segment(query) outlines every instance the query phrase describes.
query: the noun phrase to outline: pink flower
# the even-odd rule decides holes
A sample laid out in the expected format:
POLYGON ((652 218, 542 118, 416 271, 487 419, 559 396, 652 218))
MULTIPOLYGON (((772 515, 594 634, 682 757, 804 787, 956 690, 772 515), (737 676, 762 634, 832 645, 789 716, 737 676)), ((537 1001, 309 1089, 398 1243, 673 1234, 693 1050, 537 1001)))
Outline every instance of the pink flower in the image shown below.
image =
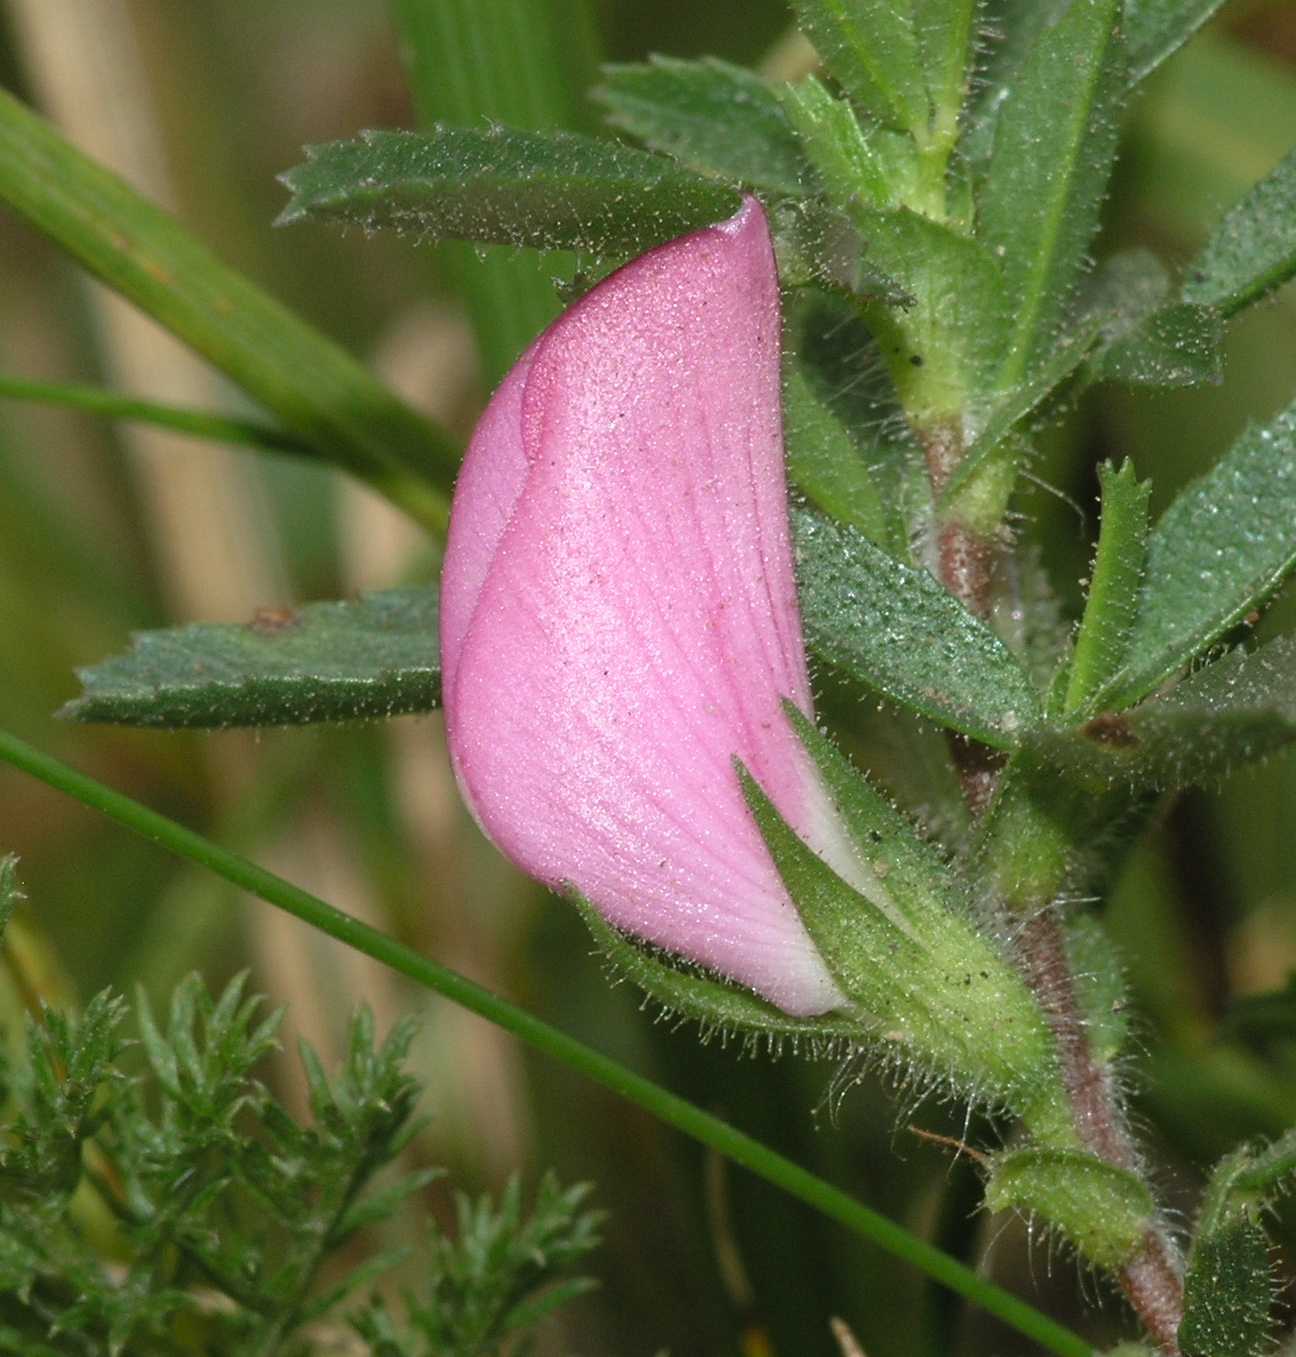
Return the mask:
POLYGON ((495 394, 474 436, 457 486, 443 573, 441 623, 444 704, 452 763, 463 794, 485 832, 522 869, 557 889, 576 888, 615 926, 749 986, 790 1014, 814 1015, 844 1002, 774 866, 743 798, 733 760, 740 757, 790 825, 848 877, 853 854, 781 706, 784 697, 812 716, 788 525, 781 430, 779 293, 772 246, 762 207, 750 198, 734 218, 656 248, 599 284, 534 342, 495 394))

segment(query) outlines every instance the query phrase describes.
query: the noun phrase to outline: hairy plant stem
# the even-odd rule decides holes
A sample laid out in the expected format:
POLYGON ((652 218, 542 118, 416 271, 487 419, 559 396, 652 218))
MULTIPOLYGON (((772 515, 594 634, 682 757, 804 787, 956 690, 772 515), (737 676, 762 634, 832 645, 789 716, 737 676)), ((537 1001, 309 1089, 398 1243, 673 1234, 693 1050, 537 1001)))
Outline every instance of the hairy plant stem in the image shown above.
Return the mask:
MULTIPOLYGON (((984 618, 989 615, 992 603, 992 583, 997 547, 993 533, 981 533, 959 516, 937 521, 935 546, 941 579, 948 589, 976 616, 984 618)), ((964 453, 962 437, 954 420, 934 421, 919 430, 934 501, 937 505, 964 453)))
MULTIPOLYGON (((1084 1150, 1130 1173, 1141 1173, 1137 1153, 1120 1111, 1118 1095, 1109 1069, 1095 1062, 1080 1008, 1060 922, 1052 911, 1044 911, 1029 919, 1018 934, 1018 954, 1025 976, 1044 1010, 1055 1037, 1062 1080, 1072 1112, 1076 1134, 1084 1150)), ((1176 1334, 1183 1314, 1183 1282, 1178 1251, 1159 1223, 1148 1227, 1138 1253, 1120 1269, 1117 1281, 1151 1337, 1168 1357, 1180 1357, 1176 1334)))
MULTIPOLYGON (((995 548, 992 540, 974 533, 964 522, 952 519, 937 524, 934 544, 940 578, 948 590, 977 617, 986 618, 991 611, 995 548)), ((953 733, 950 737, 950 751, 964 797, 974 817, 984 810, 992 800, 1002 763, 1001 757, 987 746, 953 733)), ((938 502, 963 453, 962 441, 954 421, 937 421, 917 430, 924 450, 934 504, 938 502)))
MULTIPOLYGON (((1112 1165, 1141 1176, 1137 1152, 1127 1130, 1110 1069, 1094 1058, 1059 917, 1051 909, 1038 910, 1039 901, 1017 901, 1019 911, 1033 903, 1038 907, 1017 935, 1018 962, 1049 1023, 1056 1043, 1060 1075, 1078 1142, 1085 1150, 1112 1165)), ((1175 1245, 1159 1222, 1148 1227, 1137 1253, 1118 1271, 1120 1287, 1151 1338, 1168 1357, 1181 1357, 1176 1335, 1183 1315, 1182 1265, 1175 1245)), ((975 615, 988 618, 992 601, 992 582, 997 546, 993 529, 977 531, 963 519, 951 518, 938 523, 935 542, 941 581, 975 615)), ((965 798, 974 817, 986 810, 997 788, 1003 760, 993 751, 957 735, 951 737, 952 754, 965 798)), ((964 451, 953 423, 939 424, 921 433, 933 496, 937 504, 964 451)), ((1020 833, 1031 833, 1030 815, 1015 827, 1020 833)))

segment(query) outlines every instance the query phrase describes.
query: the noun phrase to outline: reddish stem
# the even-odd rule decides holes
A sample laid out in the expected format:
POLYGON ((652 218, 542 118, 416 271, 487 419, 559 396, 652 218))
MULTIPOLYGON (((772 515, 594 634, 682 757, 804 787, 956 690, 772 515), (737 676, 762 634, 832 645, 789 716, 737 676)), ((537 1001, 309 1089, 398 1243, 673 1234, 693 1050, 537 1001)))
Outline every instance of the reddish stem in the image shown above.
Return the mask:
MULTIPOLYGON (((1018 937, 1019 962, 1047 1017, 1055 1039, 1063 1082, 1081 1144, 1099 1159, 1137 1174, 1137 1155, 1119 1111, 1119 1102, 1110 1070, 1095 1061, 1079 1006, 1061 925, 1053 913, 1042 912, 1027 922, 1018 937)), ((1160 1225, 1149 1226, 1138 1252, 1117 1274, 1121 1288, 1152 1339, 1168 1357, 1181 1357, 1176 1334, 1183 1316, 1183 1282, 1178 1252, 1160 1225)), ((990 614, 996 544, 955 519, 940 525, 937 542, 939 566, 944 585, 974 614, 985 619, 990 614)), ((986 806, 994 793, 1001 761, 993 751, 957 735, 951 745, 964 794, 974 816, 986 806)), ((928 432, 923 440, 934 499, 938 499, 963 452, 954 428, 942 426, 928 432)))
MULTIPOLYGON (((1043 912, 1028 921, 1019 934, 1017 951, 1028 981, 1044 1009, 1056 1041, 1062 1077, 1081 1144, 1096 1157, 1132 1173, 1139 1173, 1136 1151, 1118 1110, 1118 1101, 1110 1070, 1095 1062, 1079 1006, 1061 927, 1053 913, 1043 912)), ((1148 1333, 1168 1357, 1181 1357, 1176 1335, 1183 1315, 1183 1283, 1178 1252, 1162 1229, 1155 1224, 1148 1228, 1138 1253, 1117 1273, 1120 1286, 1148 1333)))

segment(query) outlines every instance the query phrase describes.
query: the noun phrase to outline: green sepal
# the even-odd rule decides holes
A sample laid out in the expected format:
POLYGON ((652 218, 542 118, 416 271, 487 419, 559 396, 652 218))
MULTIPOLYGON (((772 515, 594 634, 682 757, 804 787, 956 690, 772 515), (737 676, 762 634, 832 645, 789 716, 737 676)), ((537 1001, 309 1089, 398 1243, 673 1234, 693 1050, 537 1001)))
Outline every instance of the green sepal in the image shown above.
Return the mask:
POLYGON ((873 891, 910 924, 941 923, 958 908, 950 900, 950 868, 939 848, 920 837, 913 825, 850 761, 840 749, 793 702, 784 701, 784 712, 798 737, 815 764, 823 783, 858 851, 861 866, 871 874, 873 891))
POLYGON ((434 587, 409 587, 371 593, 352 600, 308 604, 296 609, 262 609, 248 624, 200 624, 136 633, 129 651, 77 672, 84 691, 58 713, 69 720, 167 729, 261 727, 373 719, 430 711, 439 705, 441 673, 437 637, 438 597, 434 587))
POLYGON ((797 835, 740 762, 736 763, 744 794, 778 872, 824 962, 855 1009, 860 1037, 885 1045, 889 1058, 911 1064, 928 1077, 950 1082, 963 1096, 1020 1113, 1050 1098, 1053 1070, 1053 1043, 1044 1015, 1014 968, 955 906, 941 911, 934 903, 921 918, 908 919, 883 878, 861 858, 852 874, 859 888, 847 883, 797 835))
POLYGON ((1129 639, 1137 617, 1147 555, 1148 516, 1151 482, 1138 482, 1132 463, 1127 460, 1119 470, 1107 462, 1098 469, 1102 500, 1099 541, 1091 575, 1085 610, 1077 635, 1063 709, 1070 713, 1084 706, 1086 700, 1120 669, 1128 654, 1129 639))
POLYGON ((1072 1244, 1082 1259, 1108 1270, 1118 1269, 1138 1251, 1155 1216, 1155 1203, 1150 1191, 1138 1176, 1082 1151, 1034 1148, 1011 1151, 992 1157, 984 1202, 990 1211, 1016 1210, 1043 1221, 1072 1244))
POLYGON ((917 949, 911 926, 888 899, 871 900, 847 883, 793 831, 741 761, 735 763, 745 799, 779 873, 807 929, 833 977, 850 999, 868 1014, 886 1022, 894 1016, 898 1007, 893 987, 884 982, 887 969, 903 971, 917 949))
POLYGON ((699 1022, 705 1038, 715 1033, 723 1038, 731 1034, 754 1036, 776 1046, 784 1039, 810 1038, 831 1043, 858 1035, 858 1028, 838 1014, 801 1018, 791 1016, 750 991, 629 937, 604 919, 588 899, 573 889, 567 895, 579 912, 602 955, 617 975, 625 977, 645 992, 668 1015, 699 1022))

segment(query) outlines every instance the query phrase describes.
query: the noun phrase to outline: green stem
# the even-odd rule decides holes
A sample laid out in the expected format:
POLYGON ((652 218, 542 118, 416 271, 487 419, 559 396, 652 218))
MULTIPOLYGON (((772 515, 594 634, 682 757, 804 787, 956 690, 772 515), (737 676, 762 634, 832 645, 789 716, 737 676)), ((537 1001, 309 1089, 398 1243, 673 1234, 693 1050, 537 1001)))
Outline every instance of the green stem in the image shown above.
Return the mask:
POLYGON ((929 26, 924 43, 931 117, 929 126, 913 129, 918 155, 918 178, 915 197, 909 205, 940 221, 948 220, 947 181, 950 159, 958 140, 960 120, 967 93, 968 71, 977 7, 976 0, 950 0, 938 7, 940 15, 915 21, 929 26))
MULTIPOLYGON (((1060 1088, 1026 1118, 1027 1128, 1039 1145, 1066 1150, 1078 1148, 1133 1176, 1144 1177, 1140 1159, 1128 1127, 1113 1061, 1095 1053, 1090 1025, 1082 1008, 1061 917, 1053 908, 1083 857, 1083 842, 1096 838, 1114 822, 1114 798, 1096 798, 1069 788, 1050 774, 1011 765, 984 822, 980 856, 986 878, 1011 917, 1018 919, 1015 947, 1021 970, 1047 1017, 1055 1039, 1060 1088)), ((1178 1357, 1177 1331, 1183 1312, 1182 1266, 1177 1249, 1160 1219, 1151 1218, 1136 1252, 1114 1271, 1117 1281, 1151 1337, 1168 1357, 1178 1357)), ((1041 1204, 1038 1214, 1047 1221, 1050 1211, 1041 1204)))
POLYGON ((942 173, 958 138, 960 118, 967 97, 968 69, 978 8, 977 0, 956 0, 944 6, 945 16, 941 24, 940 58, 930 83, 933 113, 931 142, 943 152, 942 173))
POLYGON ((495 994, 234 853, 37 750, 5 732, 0 732, 0 760, 67 794, 178 855, 205 866, 236 885, 482 1017, 747 1169, 963 1296, 1059 1357, 1092 1357, 1093 1349, 1083 1338, 868 1207, 758 1141, 495 994))

